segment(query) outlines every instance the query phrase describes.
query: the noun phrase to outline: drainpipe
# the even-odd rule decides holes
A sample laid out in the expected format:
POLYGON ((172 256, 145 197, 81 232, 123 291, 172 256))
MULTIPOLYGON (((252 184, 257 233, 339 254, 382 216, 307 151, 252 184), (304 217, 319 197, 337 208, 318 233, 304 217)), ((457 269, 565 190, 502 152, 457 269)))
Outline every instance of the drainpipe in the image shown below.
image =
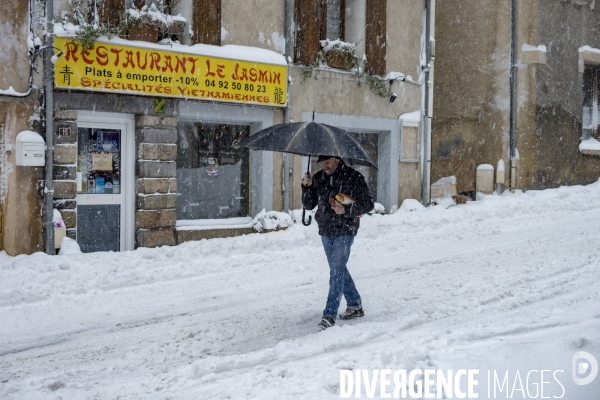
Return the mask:
POLYGON ((518 4, 517 0, 511 0, 511 42, 510 46, 511 54, 510 83, 510 174, 509 183, 511 192, 514 192, 516 185, 516 128, 517 106, 517 21, 518 4))
MULTIPOLYGON (((45 204, 45 225, 46 229, 45 242, 45 249, 47 254, 51 255, 55 255, 54 240, 53 209, 53 65, 52 61, 53 51, 44 51, 44 57, 45 61, 44 70, 45 117, 46 155, 44 200, 45 204)), ((54 19, 53 0, 46 0, 46 21, 45 46, 53 48, 53 29, 54 19)))
POLYGON ((431 160, 431 151, 430 147, 431 139, 431 108, 430 104, 432 97, 432 88, 430 80, 430 73, 433 61, 431 43, 431 23, 432 9, 431 0, 425 0, 425 64, 423 68, 425 74, 424 81, 423 138, 423 154, 422 177, 422 205, 427 206, 430 202, 430 182, 431 160))
MULTIPOLYGON (((292 49, 292 0, 286 0, 285 5, 285 56, 288 63, 288 75, 287 84, 288 88, 287 93, 287 104, 284 110, 284 122, 289 124, 290 120, 290 92, 289 94, 290 86, 289 82, 290 70, 290 61, 292 49)), ((290 204, 290 155, 284 152, 283 157, 283 212, 289 212, 290 204)))

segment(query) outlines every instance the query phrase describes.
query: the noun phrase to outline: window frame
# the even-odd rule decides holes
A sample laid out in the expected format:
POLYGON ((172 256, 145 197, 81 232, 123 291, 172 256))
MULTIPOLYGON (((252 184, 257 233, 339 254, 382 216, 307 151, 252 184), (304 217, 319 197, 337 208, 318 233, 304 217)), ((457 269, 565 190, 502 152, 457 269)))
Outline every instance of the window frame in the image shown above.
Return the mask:
MULTIPOLYGON (((364 40, 364 50, 367 57, 367 72, 376 75, 385 75, 386 71, 387 18, 387 0, 370 0, 360 18, 353 18, 348 15, 348 0, 341 0, 340 15, 340 39, 344 42, 351 32, 361 30, 349 28, 347 18, 352 21, 361 20, 360 25, 364 24, 364 35, 353 39, 360 41, 364 40), (376 2, 376 7, 373 7, 371 1, 376 2)), ((294 39, 295 43, 294 54, 294 63, 313 66, 321 49, 320 40, 327 39, 327 0, 303 0, 296 1, 294 15, 295 26, 294 39)), ((362 53, 356 55, 362 58, 362 53)))

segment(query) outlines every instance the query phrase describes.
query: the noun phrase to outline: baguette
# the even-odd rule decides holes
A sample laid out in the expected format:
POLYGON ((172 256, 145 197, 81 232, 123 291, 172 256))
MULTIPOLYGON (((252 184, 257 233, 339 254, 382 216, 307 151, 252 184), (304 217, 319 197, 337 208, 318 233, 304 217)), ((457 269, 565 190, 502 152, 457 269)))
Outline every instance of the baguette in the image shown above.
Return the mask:
POLYGON ((340 204, 347 205, 353 204, 355 200, 352 197, 342 193, 338 193, 335 197, 329 199, 330 204, 333 206, 335 205, 335 201, 339 202, 340 204))

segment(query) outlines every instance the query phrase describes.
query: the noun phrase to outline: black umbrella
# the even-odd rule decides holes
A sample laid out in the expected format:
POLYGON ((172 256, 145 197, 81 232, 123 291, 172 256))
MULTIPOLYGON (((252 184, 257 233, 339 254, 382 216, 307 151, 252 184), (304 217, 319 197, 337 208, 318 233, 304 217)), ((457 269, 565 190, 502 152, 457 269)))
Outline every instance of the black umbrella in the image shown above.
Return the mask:
MULTIPOLYGON (((275 151, 300 155, 309 156, 309 168, 306 173, 310 173, 310 156, 328 155, 341 157, 350 164, 356 164, 377 167, 366 152, 355 138, 345 130, 324 124, 312 122, 300 122, 275 125, 262 130, 253 135, 242 140, 236 147, 244 147, 256 150, 275 151)), ((304 219, 306 210, 303 209, 302 223, 306 226, 310 225, 312 219, 310 215, 307 223, 304 219)))

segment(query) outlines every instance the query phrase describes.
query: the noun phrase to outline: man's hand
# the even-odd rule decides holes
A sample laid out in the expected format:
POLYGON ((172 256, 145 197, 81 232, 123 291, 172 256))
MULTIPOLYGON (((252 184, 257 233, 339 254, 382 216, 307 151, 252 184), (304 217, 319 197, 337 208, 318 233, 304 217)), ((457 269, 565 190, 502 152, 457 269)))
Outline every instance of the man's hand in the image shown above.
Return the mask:
POLYGON ((308 187, 312 185, 312 179, 310 174, 308 173, 303 177, 302 182, 302 184, 306 187, 308 187))
POLYGON ((341 203, 336 200, 335 200, 332 205, 331 205, 336 214, 340 215, 345 214, 345 208, 341 203))

